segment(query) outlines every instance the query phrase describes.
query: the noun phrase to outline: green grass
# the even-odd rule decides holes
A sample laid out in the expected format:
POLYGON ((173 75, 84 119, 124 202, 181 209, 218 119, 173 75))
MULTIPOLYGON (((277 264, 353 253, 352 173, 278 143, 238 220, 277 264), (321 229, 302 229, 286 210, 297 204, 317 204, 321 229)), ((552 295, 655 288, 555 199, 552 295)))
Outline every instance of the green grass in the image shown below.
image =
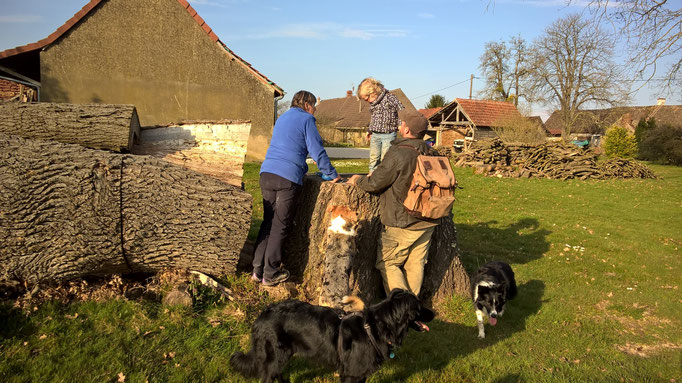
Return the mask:
MULTIPOLYGON (((453 212, 463 261, 469 272, 493 258, 510 262, 516 273, 520 292, 495 327, 486 327, 486 340, 478 340, 474 314, 469 301, 454 296, 440 308, 441 313, 427 334, 410 333, 395 359, 385 364, 369 381, 374 382, 669 382, 682 380, 682 324, 679 318, 682 306, 680 249, 682 240, 682 168, 652 165, 660 180, 567 181, 489 178, 472 174, 469 169, 455 169, 461 187, 453 212)), ((167 309, 156 304, 122 300, 61 304, 54 302, 41 305, 27 315, 7 304, 0 304, 0 382, 116 382, 119 371, 126 375, 126 382, 229 382, 242 380, 229 369, 227 362, 232 351, 248 347, 249 325, 269 299, 249 285, 246 274, 223 281, 244 297, 252 297, 249 302, 210 302, 190 310, 167 309)), ((296 358, 287 370, 293 381, 335 382, 337 378, 328 370, 296 358)), ((250 235, 254 237, 262 213, 257 164, 245 164, 245 188, 254 195, 254 222, 250 235)), ((366 161, 334 161, 340 172, 366 172, 366 161)))

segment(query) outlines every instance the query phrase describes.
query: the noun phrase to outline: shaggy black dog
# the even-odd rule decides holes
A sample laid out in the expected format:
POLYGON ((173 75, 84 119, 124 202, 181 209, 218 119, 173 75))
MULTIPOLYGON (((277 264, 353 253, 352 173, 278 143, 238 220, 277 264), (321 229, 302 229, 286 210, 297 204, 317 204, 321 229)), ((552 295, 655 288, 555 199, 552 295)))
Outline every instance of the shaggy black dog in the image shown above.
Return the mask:
POLYGON ((494 326, 497 322, 497 317, 502 315, 507 301, 513 299, 517 294, 517 288, 514 273, 509 264, 499 261, 494 261, 486 264, 480 268, 471 280, 472 292, 472 296, 476 312, 478 329, 479 331, 478 338, 485 338, 484 324, 483 322, 486 315, 489 319, 490 325, 494 326))
POLYGON ((346 314, 338 309, 312 305, 300 301, 290 300, 271 305, 262 312, 253 324, 251 337, 252 347, 248 353, 237 352, 229 359, 232 367, 247 377, 259 377, 262 382, 287 382, 281 373, 294 354, 319 361, 338 370, 342 382, 363 382, 376 370, 385 359, 393 357, 393 349, 401 344, 409 328, 419 331, 428 331, 428 327, 422 322, 430 322, 434 317, 434 312, 424 307, 415 295, 407 291, 395 289, 386 300, 367 308, 361 303, 362 311, 346 314))

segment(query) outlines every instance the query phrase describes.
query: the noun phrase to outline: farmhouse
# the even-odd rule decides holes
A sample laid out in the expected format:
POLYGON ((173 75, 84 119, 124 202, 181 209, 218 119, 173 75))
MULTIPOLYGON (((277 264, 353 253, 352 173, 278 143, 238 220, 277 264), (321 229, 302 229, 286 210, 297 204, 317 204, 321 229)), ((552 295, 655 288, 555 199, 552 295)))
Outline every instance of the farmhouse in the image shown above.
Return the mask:
POLYGON ((92 0, 47 38, 34 43, 0 52, 0 76, 35 85, 39 101, 53 102, 131 104, 137 107, 141 126, 163 125, 188 120, 251 120, 251 130, 248 146, 248 156, 257 159, 264 157, 276 115, 276 103, 284 94, 282 89, 229 49, 185 0, 92 0))
MULTIPOLYGON (((647 106, 613 107, 605 109, 585 110, 581 111, 576 121, 571 127, 571 138, 603 134, 608 127, 615 125, 622 126, 634 133, 636 127, 640 120, 647 120, 654 118, 658 126, 668 125, 678 127, 682 126, 682 105, 665 105, 665 99, 658 99, 657 105, 647 106)), ((545 124, 548 130, 553 133, 561 135, 563 124, 561 120, 561 116, 560 111, 554 111, 545 124)))
MULTIPOLYGON (((322 138, 328 142, 343 143, 352 143, 359 146, 366 145, 364 141, 369 124, 370 118, 369 103, 354 96, 352 91, 348 90, 345 97, 322 100, 318 100, 317 107, 315 114, 322 138)), ((405 108, 417 110, 400 88, 388 91, 398 98, 405 108)))
POLYGON ((523 118, 514 105, 506 102, 485 100, 478 100, 457 98, 428 117, 429 125, 429 134, 436 137, 435 144, 441 146, 452 146, 455 140, 472 140, 491 139, 497 136, 492 128, 501 127, 506 121, 523 118))

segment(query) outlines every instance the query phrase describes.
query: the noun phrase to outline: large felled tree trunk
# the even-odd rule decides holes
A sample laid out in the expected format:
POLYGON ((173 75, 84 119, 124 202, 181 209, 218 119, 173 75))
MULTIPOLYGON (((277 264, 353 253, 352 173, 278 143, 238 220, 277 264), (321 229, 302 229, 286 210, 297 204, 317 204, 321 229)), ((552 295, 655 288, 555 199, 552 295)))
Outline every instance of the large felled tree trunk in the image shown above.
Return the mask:
POLYGON ((42 103, 5 103, 0 105, 0 133, 18 136, 29 139, 51 140, 66 143, 74 143, 88 148, 109 150, 117 152, 130 151, 135 139, 140 133, 140 123, 134 105, 92 104, 42 103))
POLYGON ((104 275, 113 273, 152 272, 168 267, 183 267, 214 275, 233 272, 248 231, 251 213, 251 196, 240 189, 209 177, 151 157, 119 154, 87 149, 77 145, 26 139, 0 134, 0 257, 0 281, 25 281, 30 283, 65 280, 88 275, 104 275))
MULTIPOLYGON (((381 276, 374 267, 379 249, 382 226, 379 216, 379 198, 348 184, 324 182, 317 176, 306 176, 293 227, 285 248, 284 264, 301 283, 302 290, 308 300, 332 306, 339 306, 341 296, 349 294, 358 295, 368 302, 384 297, 381 276), (329 231, 334 219, 341 215, 347 223, 340 232, 329 231)), ((444 219, 434 232, 426 266, 421 299, 437 301, 453 294, 469 296, 469 277, 460 261, 456 251, 456 232, 452 219, 444 219)))

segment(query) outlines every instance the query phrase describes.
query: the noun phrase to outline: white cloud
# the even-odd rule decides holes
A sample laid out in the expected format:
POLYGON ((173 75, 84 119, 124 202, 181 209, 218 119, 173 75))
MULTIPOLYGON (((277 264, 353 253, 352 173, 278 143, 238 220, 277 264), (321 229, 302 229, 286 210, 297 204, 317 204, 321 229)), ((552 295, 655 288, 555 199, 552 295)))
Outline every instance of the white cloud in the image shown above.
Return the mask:
POLYGON ((403 29, 350 27, 338 23, 328 22, 310 23, 288 24, 274 30, 260 34, 255 34, 238 37, 232 37, 232 39, 257 39, 280 38, 324 39, 336 37, 345 38, 351 38, 365 40, 384 37, 395 38, 408 36, 409 32, 403 29))
POLYGON ((0 17, 0 23, 34 23, 42 21, 42 17, 38 15, 5 15, 0 17))
POLYGON ((430 19, 435 18, 435 15, 429 13, 425 13, 423 12, 418 14, 418 17, 426 19, 430 19))

